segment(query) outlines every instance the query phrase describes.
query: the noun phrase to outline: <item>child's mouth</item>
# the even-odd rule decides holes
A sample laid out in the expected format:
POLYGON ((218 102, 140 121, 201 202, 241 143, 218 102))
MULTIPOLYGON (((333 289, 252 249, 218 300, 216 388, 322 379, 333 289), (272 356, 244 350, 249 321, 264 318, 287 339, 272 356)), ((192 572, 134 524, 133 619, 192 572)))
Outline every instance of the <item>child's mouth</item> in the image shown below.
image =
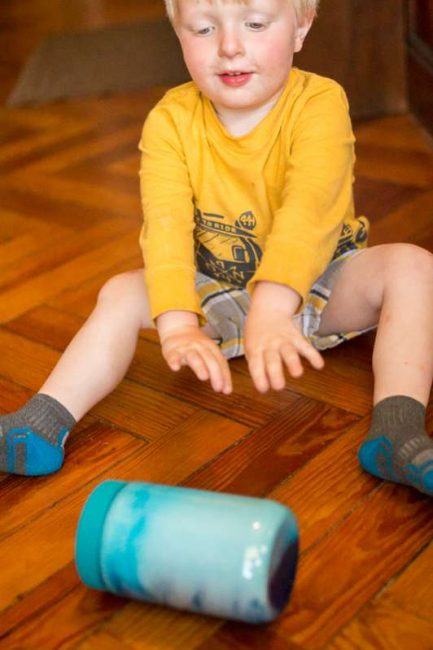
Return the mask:
POLYGON ((232 72, 226 72, 219 75, 220 78, 224 84, 233 87, 237 87, 245 85, 250 79, 253 73, 250 72, 234 71, 232 72))

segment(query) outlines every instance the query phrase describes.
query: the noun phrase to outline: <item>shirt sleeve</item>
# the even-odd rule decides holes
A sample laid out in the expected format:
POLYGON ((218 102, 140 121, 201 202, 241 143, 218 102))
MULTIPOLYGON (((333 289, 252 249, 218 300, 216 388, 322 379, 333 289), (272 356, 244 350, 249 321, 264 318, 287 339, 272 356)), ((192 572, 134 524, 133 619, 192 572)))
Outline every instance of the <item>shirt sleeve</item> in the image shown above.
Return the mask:
POLYGON ((175 121, 170 111, 157 106, 149 115, 144 125, 139 147, 142 153, 140 172, 140 185, 143 216, 143 224, 140 235, 140 245, 143 254, 145 270, 145 279, 149 297, 151 313, 154 319, 161 313, 171 310, 186 310, 202 314, 195 287, 194 242, 193 238, 194 222, 194 212, 192 191, 183 148, 175 121))
POLYGON ((275 212, 271 231, 267 238, 260 266, 248 285, 248 289, 251 293, 255 283, 263 280, 277 282, 291 287, 299 293, 303 302, 315 281, 324 271, 335 251, 345 218, 353 214, 353 194, 354 138, 350 121, 348 104, 344 91, 337 83, 333 82, 311 96, 303 107, 295 123, 288 153, 287 169, 282 190, 280 207, 275 212))

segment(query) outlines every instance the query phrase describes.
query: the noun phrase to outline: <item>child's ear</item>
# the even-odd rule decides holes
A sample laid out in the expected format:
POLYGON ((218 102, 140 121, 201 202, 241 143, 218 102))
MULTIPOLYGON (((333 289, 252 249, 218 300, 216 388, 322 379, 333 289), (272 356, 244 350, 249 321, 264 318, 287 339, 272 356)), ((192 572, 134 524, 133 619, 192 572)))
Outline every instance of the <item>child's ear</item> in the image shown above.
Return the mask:
POLYGON ((296 28, 295 39, 294 53, 301 51, 305 39, 313 23, 314 17, 306 17, 303 23, 296 28))

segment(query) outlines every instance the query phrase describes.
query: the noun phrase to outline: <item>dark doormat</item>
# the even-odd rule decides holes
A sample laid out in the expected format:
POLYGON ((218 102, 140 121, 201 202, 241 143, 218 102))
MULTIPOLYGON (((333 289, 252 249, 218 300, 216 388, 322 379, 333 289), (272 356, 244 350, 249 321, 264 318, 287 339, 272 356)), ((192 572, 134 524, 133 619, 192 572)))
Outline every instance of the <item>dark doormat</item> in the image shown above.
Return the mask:
POLYGON ((7 100, 8 107, 41 104, 71 97, 108 94, 143 88, 150 85, 176 85, 190 79, 184 63, 179 43, 169 22, 165 20, 152 23, 143 23, 84 31, 54 34, 42 42, 25 65, 14 89, 7 100))

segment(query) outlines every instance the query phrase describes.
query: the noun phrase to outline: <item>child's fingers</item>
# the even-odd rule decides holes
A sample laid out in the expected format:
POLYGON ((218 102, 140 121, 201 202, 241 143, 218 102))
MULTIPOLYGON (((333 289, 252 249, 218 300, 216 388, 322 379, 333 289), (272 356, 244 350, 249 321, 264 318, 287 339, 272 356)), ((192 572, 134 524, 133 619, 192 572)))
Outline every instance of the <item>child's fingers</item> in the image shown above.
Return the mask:
POLYGON ((232 383, 230 369, 227 361, 219 349, 216 346, 215 349, 208 350, 208 355, 206 358, 208 367, 210 374, 210 379, 212 387, 216 392, 221 392, 228 394, 232 392, 232 383))
POLYGON ((172 340, 170 346, 166 344, 162 346, 163 355, 170 369, 177 372, 181 367, 186 365, 190 367, 200 381, 210 380, 213 389, 217 392, 221 392, 228 394, 232 392, 232 384, 231 375, 228 363, 217 346, 209 345, 209 341, 202 342, 196 339, 189 341, 181 340, 177 346, 172 340))
POLYGON ((265 393, 269 388, 269 384, 265 367, 264 359, 263 354, 257 353, 248 358, 248 365, 250 374, 254 384, 256 388, 259 392, 265 393))
POLYGON ((199 380, 204 381, 208 380, 210 376, 207 363, 205 361, 202 356, 197 350, 192 349, 185 352, 185 362, 193 371, 196 375, 199 380))
POLYGON ((213 350, 205 347, 199 350, 192 350, 186 354, 186 360, 188 364, 200 380, 209 380, 213 389, 217 392, 223 392, 228 395, 232 389, 231 377, 229 368, 226 360, 217 348, 213 350))
POLYGON ((206 379, 210 379, 209 380, 213 389, 217 392, 221 391, 223 386, 223 379, 221 370, 217 361, 209 350, 205 349, 201 351, 201 361, 206 369, 206 379))
POLYGON ((163 355, 165 359, 166 362, 171 370, 176 372, 181 369, 182 363, 182 358, 180 354, 176 351, 174 350, 163 355))
POLYGON ((265 350, 264 357, 265 368, 269 383, 272 389, 277 390, 282 390, 285 386, 285 379, 282 358, 279 351, 271 349, 272 350, 265 350))
POLYGON ((205 365, 201 359, 199 354, 194 350, 181 351, 176 349, 172 349, 164 354, 164 357, 171 370, 176 371, 180 370, 180 368, 186 365, 190 367, 201 381, 207 380, 209 377, 205 365))
POLYGON ((324 360, 321 354, 304 338, 299 348, 299 352, 307 359, 314 368, 318 369, 322 369, 324 366, 324 360))
POLYGON ((217 356, 217 359, 221 369, 223 380, 223 385, 222 392, 228 394, 232 392, 232 381, 231 374, 228 362, 219 349, 217 348, 215 352, 217 356))
POLYGON ((281 346, 281 355, 284 361, 286 367, 290 375, 295 378, 299 378, 303 373, 303 369, 298 350, 291 344, 287 343, 281 346))

